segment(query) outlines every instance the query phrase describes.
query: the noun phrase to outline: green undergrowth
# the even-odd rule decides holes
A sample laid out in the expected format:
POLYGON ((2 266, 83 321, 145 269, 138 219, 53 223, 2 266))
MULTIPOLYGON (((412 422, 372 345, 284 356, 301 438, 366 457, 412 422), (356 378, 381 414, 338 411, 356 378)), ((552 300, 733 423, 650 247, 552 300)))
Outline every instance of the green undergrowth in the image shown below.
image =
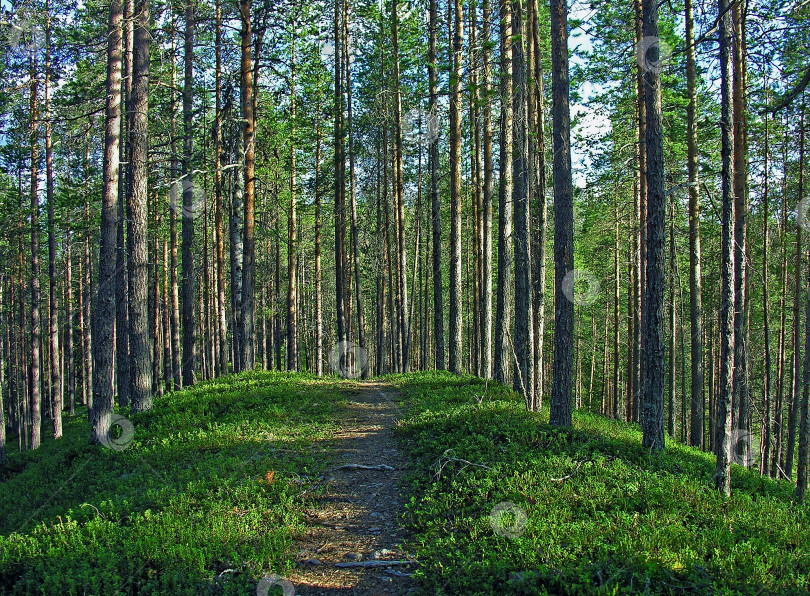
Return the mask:
POLYGON ((434 372, 391 377, 403 394, 403 416, 397 432, 402 445, 415 463, 408 479, 405 521, 412 534, 411 548, 421 562, 418 574, 426 594, 778 594, 807 593, 810 588, 810 516, 807 508, 793 502, 791 484, 767 479, 733 464, 733 494, 728 500, 712 487, 714 457, 672 441, 661 455, 642 449, 640 427, 581 412, 574 413, 574 428, 559 429, 548 425, 548 412, 526 413, 521 397, 502 386, 469 377, 434 372), (525 527, 519 527, 517 508, 493 525, 490 517, 495 505, 509 501, 526 511, 525 527))
POLYGON ((263 372, 224 377, 156 400, 152 411, 127 416, 134 429, 134 438, 123 451, 89 445, 89 428, 85 415, 65 419, 65 436, 59 440, 46 439, 38 451, 11 454, 6 466, 0 466, 0 594, 63 594, 103 596, 125 594, 256 594, 256 579, 269 570, 280 574, 292 566, 292 539, 303 527, 301 511, 310 483, 329 462, 330 450, 324 440, 338 422, 347 393, 340 382, 305 376, 263 372))

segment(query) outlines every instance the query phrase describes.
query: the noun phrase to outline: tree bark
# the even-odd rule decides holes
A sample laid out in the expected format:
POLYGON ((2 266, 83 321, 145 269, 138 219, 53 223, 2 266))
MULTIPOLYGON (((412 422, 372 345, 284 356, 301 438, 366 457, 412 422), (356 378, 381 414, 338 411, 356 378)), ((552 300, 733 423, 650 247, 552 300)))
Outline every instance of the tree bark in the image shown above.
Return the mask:
POLYGON ((691 338, 691 388, 689 445, 700 446, 703 440, 704 383, 703 330, 702 282, 701 275, 700 210, 697 123, 697 81, 693 10, 692 0, 685 0, 686 41, 687 53, 687 163, 689 192, 690 294, 691 338))
POLYGON ((462 317, 461 276, 461 138, 461 98, 462 88, 461 73, 463 17, 461 0, 451 0, 453 4, 453 17, 452 54, 450 80, 450 180, 451 206, 450 255, 449 354, 449 370, 454 373, 461 373, 463 318, 462 317))
POLYGON ((251 42, 252 42, 251 0, 240 0, 241 30, 241 62, 240 93, 243 124, 243 139, 245 155, 244 170, 244 207, 243 252, 240 325, 241 370, 252 370, 255 365, 254 340, 255 256, 255 153, 254 136, 255 128, 253 67, 251 42))
POLYGON ((732 114, 732 74, 731 70, 732 28, 729 0, 719 0, 719 28, 721 83, 721 150, 722 168, 721 172, 722 194, 721 294, 720 317, 721 334, 719 394, 717 398, 717 417, 715 446, 716 452, 715 486, 727 496, 731 493, 730 465, 731 461, 732 435, 731 403, 732 397, 732 377, 734 365, 734 342, 735 338, 733 306, 735 302, 733 230, 734 214, 733 163, 732 159, 733 141, 732 114))
POLYGON ((38 146, 38 83, 36 57, 32 51, 30 87, 30 120, 31 163, 30 214, 31 278, 30 282, 31 302, 31 311, 30 315, 31 327, 30 401, 31 423, 31 450, 37 449, 40 445, 41 435, 41 358, 40 337, 41 333, 40 320, 40 289, 38 252, 39 248, 39 228, 38 163, 39 159, 38 146))
POLYGON ((569 100, 567 3, 563 0, 550 0, 551 24, 553 121, 554 227, 555 291, 555 323, 553 369, 550 423, 556 426, 571 426, 572 420, 573 332, 574 303, 566 297, 563 287, 566 275, 573 272, 574 265, 573 210, 573 197, 570 140, 570 113, 569 100))
POLYGON ((104 178, 102 201, 98 292, 93 324, 97 339, 94 349, 93 381, 94 407, 91 412, 91 442, 98 443, 105 440, 109 432, 113 410, 113 351, 116 317, 116 281, 118 277, 116 256, 119 224, 119 172, 121 117, 122 45, 123 6, 121 0, 112 0, 109 13, 108 32, 105 127, 103 174, 104 178))
POLYGON ((515 387, 523 396, 528 409, 532 409, 534 398, 534 371, 531 260, 530 241, 531 223, 529 200, 528 126, 527 105, 526 62, 524 47, 524 40, 522 0, 512 0, 512 31, 515 41, 512 47, 513 103, 514 122, 512 147, 513 151, 514 210, 515 318, 514 344, 516 363, 515 387))
POLYGON ((131 397, 131 409, 136 412, 150 409, 152 402, 152 367, 150 357, 150 343, 148 321, 148 249, 147 245, 148 225, 148 126, 150 31, 149 18, 149 0, 136 0, 134 16, 134 41, 133 84, 129 115, 130 119, 129 134, 132 185, 128 197, 128 236, 129 252, 128 259, 130 288, 129 304, 131 369, 132 392, 131 397))
POLYGON ((193 167, 193 95, 194 29, 195 25, 194 0, 187 0, 185 18, 184 61, 183 115, 184 131, 184 153, 182 163, 182 303, 182 382, 185 387, 192 386, 196 381, 196 343, 197 339, 196 282, 194 246, 194 219, 202 209, 202 205, 195 205, 193 167))
MULTIPOLYGON (((647 230, 646 297, 643 324, 642 350, 645 360, 643 417, 642 422, 643 435, 642 446, 656 450, 664 449, 664 365, 666 358, 664 344, 664 296, 666 285, 664 252, 666 229, 666 203, 664 173, 661 89, 660 71, 656 66, 660 59, 658 46, 651 46, 646 56, 651 67, 645 70, 644 79, 646 116, 647 204, 647 230)), ((642 0, 644 38, 658 38, 658 9, 655 0, 642 0)))
POLYGON ((512 194, 513 190, 512 177, 512 135, 513 131, 512 78, 512 21, 510 0, 500 0, 501 75, 500 84, 501 116, 500 125, 499 191, 498 246, 498 268, 495 335, 494 378, 501 383, 506 383, 509 367, 509 341, 508 330, 510 326, 512 299, 510 289, 510 283, 512 263, 512 227, 513 211, 512 194))
POLYGON ((45 99, 46 194, 48 209, 49 284, 49 338, 51 415, 55 439, 62 437, 62 410, 63 394, 59 342, 58 304, 57 299, 58 283, 56 269, 56 247, 54 213, 54 184, 52 130, 51 95, 51 25, 49 0, 45 0, 46 44, 45 83, 44 87, 45 99))

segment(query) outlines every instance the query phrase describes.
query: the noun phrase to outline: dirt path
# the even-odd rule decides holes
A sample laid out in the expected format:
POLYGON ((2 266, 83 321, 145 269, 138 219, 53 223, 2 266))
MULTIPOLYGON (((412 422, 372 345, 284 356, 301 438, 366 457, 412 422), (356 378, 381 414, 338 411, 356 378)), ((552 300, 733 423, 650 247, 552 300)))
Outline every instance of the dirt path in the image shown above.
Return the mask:
POLYGON ((297 568, 287 576, 300 596, 331 595, 393 595, 415 593, 414 583, 410 576, 414 566, 406 561, 410 558, 402 549, 404 534, 398 523, 403 504, 399 495, 399 484, 406 462, 398 451, 392 430, 398 415, 398 409, 392 398, 396 392, 388 385, 377 382, 358 382, 356 392, 349 399, 347 416, 341 428, 331 439, 331 446, 337 453, 334 464, 325 474, 325 490, 305 513, 308 529, 296 545, 299 551, 297 568), (375 467, 367 470, 357 465, 375 467))

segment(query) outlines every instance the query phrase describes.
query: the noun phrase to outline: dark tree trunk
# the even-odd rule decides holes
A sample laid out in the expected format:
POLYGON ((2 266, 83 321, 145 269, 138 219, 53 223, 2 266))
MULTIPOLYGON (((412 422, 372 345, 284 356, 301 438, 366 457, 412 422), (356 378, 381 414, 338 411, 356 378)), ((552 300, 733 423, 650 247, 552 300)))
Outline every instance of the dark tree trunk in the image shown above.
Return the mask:
POLYGON ((733 176, 732 81, 731 62, 732 40, 732 25, 729 0, 719 0, 719 28, 721 83, 721 146, 722 168, 721 174, 722 190, 722 232, 720 324, 721 330, 719 394, 717 398, 717 417, 715 446, 716 454, 715 487, 729 497, 731 490, 730 465, 731 461, 732 435, 731 403, 732 399, 732 377, 734 365, 734 319, 733 306, 735 302, 733 230, 734 215, 733 176))
POLYGON ((570 140, 570 117, 569 96, 567 3, 563 0, 550 0, 552 61, 554 210, 555 312, 554 353, 550 423, 557 426, 570 426, 572 422, 573 329, 574 303, 566 296, 563 288, 566 275, 573 274, 574 263, 573 212, 573 197, 570 140))

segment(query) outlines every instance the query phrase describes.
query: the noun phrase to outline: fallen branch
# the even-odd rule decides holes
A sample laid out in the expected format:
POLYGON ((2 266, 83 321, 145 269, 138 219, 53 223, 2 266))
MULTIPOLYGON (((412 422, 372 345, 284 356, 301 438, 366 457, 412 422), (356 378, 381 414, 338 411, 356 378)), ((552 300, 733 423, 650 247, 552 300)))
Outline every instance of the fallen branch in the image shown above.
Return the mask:
POLYGON ((336 468, 336 470, 351 469, 374 470, 395 471, 396 468, 383 464, 376 465, 354 464, 347 464, 336 468))
MULTIPOLYGON (((558 478, 549 478, 553 482, 563 482, 573 477, 584 464, 595 461, 591 458, 586 458, 588 459, 579 460, 576 465, 572 472, 562 477, 558 478)), ((607 461, 611 461, 617 458, 609 456, 604 459, 607 461)))
POLYGON ((353 562, 345 562, 335 563, 334 566, 340 568, 353 568, 358 567, 363 568, 382 567, 415 564, 417 562, 413 560, 396 560, 392 561, 372 560, 367 561, 353 562))
POLYGON ((437 470, 434 476, 434 481, 439 480, 446 465, 451 462, 459 462, 465 464, 465 467, 471 466, 489 470, 493 469, 492 468, 483 464, 479 464, 455 457, 455 453, 454 449, 447 449, 437 462, 437 470))

